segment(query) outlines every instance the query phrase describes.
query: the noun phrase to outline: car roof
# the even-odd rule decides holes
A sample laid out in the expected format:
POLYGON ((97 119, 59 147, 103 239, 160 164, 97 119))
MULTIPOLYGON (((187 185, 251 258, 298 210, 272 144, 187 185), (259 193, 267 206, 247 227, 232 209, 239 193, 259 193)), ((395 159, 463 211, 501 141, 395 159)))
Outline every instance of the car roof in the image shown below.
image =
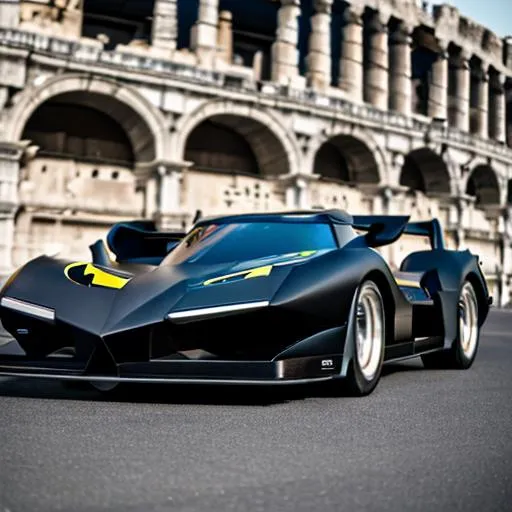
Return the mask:
POLYGON ((272 222, 295 223, 306 223, 341 224, 350 225, 354 222, 352 216, 343 210, 335 209, 327 210, 306 210, 260 213, 248 213, 231 215, 206 217, 199 220, 195 225, 198 226, 205 224, 227 224, 231 223, 272 222))

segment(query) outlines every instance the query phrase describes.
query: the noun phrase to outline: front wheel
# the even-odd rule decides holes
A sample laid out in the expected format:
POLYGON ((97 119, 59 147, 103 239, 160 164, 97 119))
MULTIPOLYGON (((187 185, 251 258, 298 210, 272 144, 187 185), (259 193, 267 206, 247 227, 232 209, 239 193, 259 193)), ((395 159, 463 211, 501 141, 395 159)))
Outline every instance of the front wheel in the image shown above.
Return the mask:
POLYGON ((373 281, 369 280, 363 282, 359 289, 354 313, 353 326, 354 354, 347 375, 346 382, 350 393, 357 396, 363 396, 371 393, 376 386, 381 376, 385 345, 385 311, 382 297, 378 287, 373 281))
POLYGON ((439 368, 466 369, 470 368, 475 359, 478 347, 480 331, 479 325, 478 302, 477 296, 473 286, 469 281, 465 281, 461 289, 458 302, 457 333, 457 337, 451 348, 443 351, 423 355, 422 358, 423 363, 426 368, 439 368))

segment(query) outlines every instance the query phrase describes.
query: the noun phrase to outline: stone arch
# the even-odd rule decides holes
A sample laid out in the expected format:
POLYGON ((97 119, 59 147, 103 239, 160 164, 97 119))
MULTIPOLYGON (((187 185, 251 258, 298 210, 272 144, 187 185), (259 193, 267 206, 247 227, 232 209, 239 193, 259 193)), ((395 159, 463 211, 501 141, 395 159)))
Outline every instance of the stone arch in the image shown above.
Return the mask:
POLYGON ((319 136, 312 140, 306 160, 308 167, 312 173, 321 175, 326 178, 352 182, 377 184, 385 180, 386 172, 386 159, 380 147, 369 133, 349 125, 336 126, 324 130, 319 136))
POLYGON ((473 169, 468 177, 466 185, 466 193, 476 198, 476 206, 495 206, 501 204, 501 193, 499 181, 495 171, 490 165, 484 164, 480 164, 473 169))
MULTIPOLYGON (((202 105, 190 114, 183 116, 175 126, 173 142, 173 151, 179 161, 186 159, 187 149, 190 155, 190 141, 194 143, 193 151, 199 155, 201 138, 197 133, 209 128, 211 133, 215 132, 221 136, 228 147, 237 148, 238 156, 245 157, 245 170, 258 171, 263 175, 272 176, 291 173, 295 174, 299 172, 299 159, 300 151, 296 140, 292 133, 284 125, 277 115, 258 107, 226 101, 211 101, 202 105), (235 145, 238 139, 239 145, 235 145)), ((212 151, 212 141, 203 141, 204 151, 212 151)), ((229 171, 229 164, 226 164, 218 170, 229 171)), ((225 145, 216 149, 221 152, 228 149, 225 145)))
POLYGON ((169 145, 167 140, 165 119, 160 111, 154 107, 139 93, 135 89, 110 80, 89 77, 82 75, 66 75, 51 78, 40 84, 27 88, 18 95, 17 100, 10 113, 11 123, 8 124, 7 134, 7 140, 14 141, 19 141, 29 120, 37 109, 48 102, 64 101, 86 108, 96 109, 112 119, 123 128, 132 146, 134 157, 137 162, 146 162, 163 158, 169 145))
POLYGON ((380 183, 379 170, 374 155, 365 143, 358 139, 349 135, 337 135, 324 142, 317 151, 313 165, 313 173, 318 174, 324 178, 333 179, 354 183, 380 183))
POLYGON ((452 181, 448 167, 442 157, 429 148, 425 147, 413 150, 405 157, 400 174, 399 184, 408 188, 428 194, 450 194, 452 191, 452 181))

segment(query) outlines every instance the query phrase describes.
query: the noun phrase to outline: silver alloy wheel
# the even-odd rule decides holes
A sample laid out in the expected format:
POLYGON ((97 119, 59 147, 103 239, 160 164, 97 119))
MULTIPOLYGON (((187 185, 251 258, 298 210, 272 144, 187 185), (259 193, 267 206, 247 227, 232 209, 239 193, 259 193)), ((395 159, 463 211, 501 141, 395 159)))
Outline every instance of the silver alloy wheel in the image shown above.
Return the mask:
POLYGON ((467 281, 461 291, 459 302, 459 337, 462 350, 466 358, 471 359, 473 356, 477 346, 478 336, 478 304, 476 295, 473 286, 467 281))
POLYGON ((356 354, 360 369, 363 376, 367 381, 371 381, 379 369, 382 353, 384 346, 384 309, 381 296, 375 284, 371 282, 364 283, 360 291, 357 306, 357 313, 355 339, 356 339, 356 354))

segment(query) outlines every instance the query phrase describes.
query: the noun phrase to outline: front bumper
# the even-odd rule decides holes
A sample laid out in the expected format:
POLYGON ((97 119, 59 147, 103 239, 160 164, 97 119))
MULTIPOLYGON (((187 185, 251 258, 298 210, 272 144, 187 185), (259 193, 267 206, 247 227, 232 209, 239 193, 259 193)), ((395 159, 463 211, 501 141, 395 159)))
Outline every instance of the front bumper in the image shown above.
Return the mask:
POLYGON ((71 357, 56 356, 32 361, 23 354, 15 340, 0 348, 0 375, 37 378, 82 381, 149 383, 212 384, 297 384, 330 380, 340 376, 342 358, 339 354, 308 357, 302 357, 272 361, 240 361, 222 360, 160 359, 143 362, 117 364, 104 372, 97 368, 93 373, 84 367, 82 362, 76 361, 71 357))

